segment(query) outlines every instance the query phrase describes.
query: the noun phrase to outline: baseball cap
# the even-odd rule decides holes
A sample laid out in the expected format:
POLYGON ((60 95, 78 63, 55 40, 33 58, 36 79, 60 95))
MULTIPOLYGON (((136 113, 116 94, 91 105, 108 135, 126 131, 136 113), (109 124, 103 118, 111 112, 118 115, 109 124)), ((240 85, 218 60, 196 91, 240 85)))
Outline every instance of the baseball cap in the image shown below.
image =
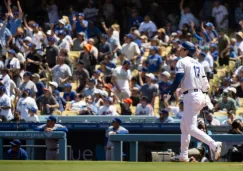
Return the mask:
POLYGON ((107 101, 111 103, 113 102, 113 99, 110 97, 106 98, 105 97, 104 101, 107 101))
POLYGON ((152 81, 155 77, 154 74, 150 73, 149 73, 145 75, 147 76, 145 77, 148 77, 152 79, 152 81))
POLYGON ((169 111, 166 109, 161 109, 159 113, 160 114, 169 114, 169 111))
POLYGON ((176 33, 180 35, 182 35, 183 34, 181 30, 177 30, 177 32, 176 33))
POLYGON ((215 44, 210 44, 211 47, 217 48, 217 45, 215 44))
POLYGON ((52 33, 52 32, 53 31, 49 30, 45 33, 50 36, 52 33))
POLYGON ((64 83, 64 87, 67 87, 72 88, 72 85, 70 83, 66 83, 65 85, 64 83))
POLYGON ((132 34, 128 34, 124 37, 130 38, 132 41, 134 38, 134 36, 132 34))
POLYGON ((85 63, 81 60, 79 60, 78 63, 79 64, 83 65, 85 63))
POLYGON ((95 89, 94 92, 94 94, 100 94, 101 96, 102 92, 100 89, 95 89))
POLYGON ((127 60, 126 59, 123 63, 123 65, 129 64, 130 65, 131 65, 131 61, 127 60))
POLYGON ((169 72, 168 71, 164 71, 163 73, 162 71, 162 75, 167 77, 168 78, 171 76, 169 72))
POLYGON ((60 35, 65 36, 66 36, 66 32, 64 30, 60 30, 58 33, 59 37, 60 35))
POLYGON ((28 36, 24 38, 24 42, 25 41, 31 42, 32 40, 32 38, 28 36))
POLYGON ((5 86, 0 86, 0 91, 1 91, 5 92, 5 86))
POLYGON ((243 82, 243 78, 242 79, 241 77, 240 82, 243 82))
POLYGON ((47 40, 50 41, 55 42, 56 39, 53 37, 48 37, 47 40))
POLYGON ((21 141, 17 139, 16 139, 12 141, 11 140, 10 145, 15 146, 21 146, 21 141))
POLYGON ((95 70, 94 73, 101 74, 101 71, 99 70, 95 70))
POLYGON ((94 78, 92 78, 88 81, 94 83, 95 85, 95 81, 96 82, 94 78))
POLYGON ((196 48, 194 44, 188 41, 184 41, 180 46, 185 49, 189 51, 189 55, 193 56, 196 51, 196 48))
POLYGON ((130 105, 134 102, 131 100, 133 99, 127 98, 123 100, 124 103, 128 103, 130 105))
POLYGON ((85 36, 85 33, 83 32, 79 32, 78 35, 85 36))
POLYGON ((141 35, 139 31, 140 30, 134 30, 133 34, 134 34, 138 37, 142 36, 141 35))
POLYGON ((156 52, 158 52, 158 47, 156 46, 152 46, 151 45, 150 50, 152 50, 156 52))
POLYGON ((109 37, 105 34, 103 34, 102 33, 101 38, 103 38, 107 40, 108 38, 109 37))
POLYGON ((36 45, 32 43, 30 43, 29 42, 28 47, 35 47, 36 45))
POLYGON ((209 22, 208 21, 205 25, 208 27, 214 27, 213 23, 209 22))
POLYGON ((174 43, 181 44, 183 42, 179 39, 176 39, 171 42, 174 43))
POLYGON ((143 101, 149 102, 148 101, 148 97, 146 96, 144 96, 140 99, 143 101))
POLYGON ((17 16, 20 14, 18 13, 20 12, 16 11, 15 10, 14 15, 18 15, 17 16))
POLYGON ((240 31, 235 34, 240 37, 242 40, 243 38, 243 32, 240 31))
POLYGON ((39 27, 40 26, 36 23, 35 23, 31 26, 35 27, 39 27))
POLYGON ((11 49, 7 51, 9 52, 7 53, 10 53, 16 55, 16 54, 15 50, 11 49))
POLYGON ((84 13, 78 13, 78 16, 80 16, 84 17, 84 13))
POLYGON ((54 115, 50 115, 47 119, 46 117, 47 121, 52 121, 56 122, 57 120, 57 119, 54 115))
POLYGON ((36 109, 32 107, 33 108, 28 108, 28 110, 34 113, 38 112, 37 111, 37 109, 36 109))
POLYGON ((64 25, 66 24, 65 21, 66 20, 60 19, 58 22, 64 25))
POLYGON ((26 87, 23 91, 24 92, 28 92, 26 93, 31 94, 31 89, 27 88, 26 87))
POLYGON ((53 85, 56 89, 58 86, 58 84, 57 83, 53 81, 54 82, 49 82, 49 85, 53 85))
POLYGON ((200 57, 201 55, 204 59, 206 57, 206 53, 204 52, 200 52, 200 57))
POLYGON ((29 71, 25 72, 23 76, 29 76, 30 77, 32 75, 31 72, 27 72, 29 71))
POLYGON ((108 92, 106 91, 100 91, 101 95, 107 98, 108 96, 108 92))
POLYGON ((117 118, 113 118, 112 121, 113 122, 118 122, 120 125, 122 123, 121 119, 116 117, 117 118))

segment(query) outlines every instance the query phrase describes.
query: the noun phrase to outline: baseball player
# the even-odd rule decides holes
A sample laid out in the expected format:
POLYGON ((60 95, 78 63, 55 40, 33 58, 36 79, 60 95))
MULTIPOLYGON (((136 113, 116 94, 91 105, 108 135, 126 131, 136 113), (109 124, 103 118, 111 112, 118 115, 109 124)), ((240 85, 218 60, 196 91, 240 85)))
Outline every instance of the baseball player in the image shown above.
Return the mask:
POLYGON ((196 138, 202 142, 206 144, 213 150, 214 154, 215 160, 218 160, 220 156, 222 147, 222 142, 215 142, 212 138, 202 131, 197 128, 197 116, 202 108, 211 103, 208 97, 205 93, 209 90, 210 86, 209 84, 203 68, 198 61, 192 58, 196 51, 196 47, 191 43, 185 40, 180 46, 180 55, 182 59, 179 60, 176 65, 176 76, 173 83, 171 88, 169 94, 166 95, 165 99, 167 102, 181 83, 181 88, 184 96, 183 100, 184 104, 184 114, 181 120, 181 151, 180 155, 172 158, 171 160, 174 161, 189 162, 188 153, 188 149, 191 137, 192 136, 196 138))
MULTIPOLYGON (((53 131, 63 131, 67 133, 68 131, 68 130, 65 126, 58 124, 56 124, 57 119, 54 115, 50 115, 47 119, 47 123, 43 125, 38 126, 35 130, 38 131, 52 132, 53 131)), ((58 159, 59 149, 58 139, 46 139, 45 141, 47 149, 46 150, 46 160, 56 160, 58 159)))
POLYGON ((111 126, 106 130, 105 141, 105 146, 106 156, 106 160, 111 160, 112 158, 113 143, 110 141, 109 140, 109 136, 113 134, 127 134, 129 133, 128 130, 121 126, 120 126, 122 122, 119 118, 113 118, 112 121, 112 126, 111 126))

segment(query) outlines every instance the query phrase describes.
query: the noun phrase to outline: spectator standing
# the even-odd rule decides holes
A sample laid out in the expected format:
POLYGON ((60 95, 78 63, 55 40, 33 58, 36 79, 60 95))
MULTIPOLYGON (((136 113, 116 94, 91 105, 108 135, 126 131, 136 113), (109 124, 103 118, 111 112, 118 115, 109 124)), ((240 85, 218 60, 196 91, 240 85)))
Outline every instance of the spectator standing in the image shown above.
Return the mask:
POLYGON ((69 54, 70 50, 70 46, 69 42, 65 39, 66 35, 66 32, 64 30, 60 30, 58 33, 58 37, 59 39, 56 44, 60 50, 62 49, 66 49, 66 50, 69 54))
POLYGON ((7 152, 7 154, 6 159, 9 160, 28 160, 28 155, 26 151, 22 148, 21 147, 21 141, 17 139, 16 139, 11 142, 10 143, 11 147, 7 152))
POLYGON ((239 0, 239 7, 238 5, 235 9, 235 23, 238 25, 241 20, 243 20, 243 1, 241 0, 239 0))
POLYGON ((146 74, 146 84, 143 85, 140 90, 140 97, 145 96, 148 98, 148 103, 152 105, 153 107, 154 105, 155 99, 158 94, 158 90, 157 86, 155 86, 152 82, 155 78, 154 74, 150 73, 148 74, 146 74))
POLYGON ((79 60, 78 62, 77 69, 74 73, 73 76, 73 80, 75 80, 76 81, 78 85, 77 87, 78 87, 76 91, 78 92, 82 92, 85 87, 87 84, 90 77, 89 74, 88 70, 83 67, 84 63, 83 61, 79 60))
POLYGON ((220 66, 227 65, 229 65, 229 56, 230 42, 229 38, 226 34, 226 30, 222 29, 221 29, 219 33, 220 35, 219 39, 218 40, 218 49, 219 59, 218 61, 220 66))
POLYGON ((131 81, 132 75, 130 70, 131 62, 127 60, 125 61, 124 61, 122 66, 115 68, 112 74, 112 82, 114 86, 115 90, 114 92, 120 101, 123 99, 130 97, 131 93, 130 91, 131 81))
POLYGON ((6 117, 8 121, 12 119, 13 117, 11 109, 11 105, 12 106, 10 97, 5 93, 6 91, 4 86, 0 86, 0 110, 1 108, 0 113, 0 115, 2 115, 6 117))
POLYGON ((56 24, 58 21, 59 17, 58 12, 58 8, 54 1, 55 0, 53 0, 49 1, 49 4, 48 4, 46 9, 48 14, 49 20, 50 23, 52 24, 56 24))
POLYGON ((35 99, 34 100, 31 96, 31 90, 29 89, 24 89, 22 95, 22 96, 18 101, 16 109, 19 111, 20 111, 21 117, 23 119, 26 121, 28 120, 28 117, 29 113, 28 112, 30 108, 33 108, 37 110, 38 109, 35 99))
POLYGON ((44 90, 43 90, 45 86, 43 82, 41 81, 40 80, 40 75, 38 74, 33 74, 32 77, 32 81, 35 83, 37 90, 36 96, 37 98, 44 94, 44 90))
POLYGON ((11 79, 8 74, 8 69, 6 68, 5 68, 1 69, 1 71, 2 77, 0 83, 2 83, 6 89, 6 93, 9 97, 10 95, 10 85, 11 79))
MULTIPOLYGON (((55 131, 62 131, 67 133, 68 131, 68 129, 64 126, 55 122, 57 122, 57 118, 53 115, 52 115, 48 117, 47 122, 46 124, 39 126, 34 130, 39 131, 51 132, 55 131)), ((45 142, 47 147, 46 152, 46 160, 58 160, 59 150, 59 140, 57 139, 46 139, 45 142)))
POLYGON ((156 35, 157 31, 157 27, 153 21, 152 22, 150 18, 147 14, 144 18, 144 21, 140 24, 139 29, 138 29, 141 34, 145 34, 146 35, 150 38, 154 37, 156 35))
POLYGON ((156 73, 160 72, 162 62, 162 58, 158 53, 158 47, 156 46, 152 46, 150 49, 150 55, 148 57, 148 66, 147 68, 149 73, 156 73))
POLYGON ((114 16, 114 12, 115 10, 113 5, 111 1, 112 0, 105 0, 105 3, 103 7, 103 13, 105 17, 105 20, 109 23, 107 24, 111 24, 113 20, 114 16))
POLYGON ((34 97, 35 99, 36 95, 36 94, 38 91, 36 86, 35 83, 30 80, 31 76, 31 73, 29 72, 25 72, 23 78, 23 82, 20 86, 19 88, 22 93, 25 89, 30 89, 31 91, 31 97, 34 97))
POLYGON ((26 57, 25 68, 25 70, 33 74, 38 73, 39 73, 40 65, 41 64, 39 56, 37 53, 38 52, 34 49, 36 48, 35 44, 29 43, 28 46, 30 51, 26 57))
POLYGON ((77 16, 73 16, 73 23, 72 28, 74 32, 75 34, 76 32, 76 34, 81 32, 85 32, 88 26, 88 21, 85 20, 85 18, 84 13, 79 13, 78 15, 78 19, 77 21, 77 16))
POLYGON ((240 85, 236 88, 237 92, 236 91, 236 96, 240 98, 243 98, 243 78, 241 78, 240 81, 240 85))
POLYGON ((52 68, 56 65, 56 61, 58 56, 59 49, 57 45, 55 43, 56 41, 54 37, 49 37, 47 38, 48 42, 48 46, 46 48, 46 53, 45 58, 44 58, 46 63, 48 63, 49 67, 52 68))
POLYGON ((94 5, 94 1, 93 0, 89 0, 88 3, 87 7, 83 10, 84 15, 87 21, 91 21, 94 22, 96 21, 96 17, 98 12, 98 8, 97 10, 94 5))
POLYGON ((133 27, 136 27, 138 29, 140 25, 143 21, 143 18, 142 17, 138 15, 138 11, 135 9, 133 9, 132 12, 131 17, 129 21, 129 29, 133 27))
POLYGON ((141 52, 140 51, 139 47, 138 46, 134 41, 133 43, 134 37, 132 34, 127 34, 125 37, 125 42, 122 46, 122 52, 128 60, 134 61, 133 62, 134 64, 137 58, 137 56, 139 56, 141 52))
POLYGON ((227 8, 223 5, 222 5, 220 0, 214 0, 214 7, 212 12, 212 16, 214 17, 216 23, 216 27, 219 29, 223 29, 227 31, 228 29, 228 23, 229 25, 228 18, 228 12, 227 8))
POLYGON ((85 38, 85 33, 83 32, 79 32, 77 35, 77 37, 73 39, 73 44, 72 51, 82 51, 84 48, 84 46, 87 42, 85 38))

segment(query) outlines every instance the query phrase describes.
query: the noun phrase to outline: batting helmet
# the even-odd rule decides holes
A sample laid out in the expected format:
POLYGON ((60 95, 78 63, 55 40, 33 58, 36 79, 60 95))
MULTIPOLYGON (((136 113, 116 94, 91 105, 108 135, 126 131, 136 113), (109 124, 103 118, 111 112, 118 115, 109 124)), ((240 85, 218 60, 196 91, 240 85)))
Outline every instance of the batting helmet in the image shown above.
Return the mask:
POLYGON ((189 55, 188 53, 189 56, 193 56, 196 51, 196 48, 194 44, 188 41, 184 41, 180 46, 189 51, 189 55))

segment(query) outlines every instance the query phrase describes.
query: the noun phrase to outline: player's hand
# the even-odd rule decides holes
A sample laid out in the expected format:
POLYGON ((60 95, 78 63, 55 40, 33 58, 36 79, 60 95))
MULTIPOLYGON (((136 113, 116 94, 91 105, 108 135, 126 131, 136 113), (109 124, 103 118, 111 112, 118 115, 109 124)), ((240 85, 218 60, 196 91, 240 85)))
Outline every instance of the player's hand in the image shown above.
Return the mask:
POLYGON ((73 21, 76 21, 77 19, 77 17, 75 16, 73 16, 73 21))
POLYGON ((164 94, 164 101, 168 102, 170 100, 171 96, 170 94, 166 94, 165 96, 164 94))
POLYGON ((46 127, 45 132, 52 132, 54 130, 51 128, 47 128, 46 127))

